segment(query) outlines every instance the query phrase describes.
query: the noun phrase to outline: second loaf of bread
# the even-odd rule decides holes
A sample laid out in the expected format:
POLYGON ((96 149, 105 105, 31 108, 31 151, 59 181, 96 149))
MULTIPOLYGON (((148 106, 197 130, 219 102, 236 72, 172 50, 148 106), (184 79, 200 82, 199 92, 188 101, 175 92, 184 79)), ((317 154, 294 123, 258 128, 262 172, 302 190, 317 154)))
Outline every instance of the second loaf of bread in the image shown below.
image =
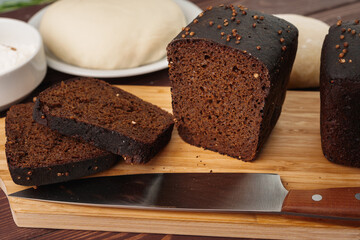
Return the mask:
POLYGON ((358 34, 360 30, 359 20, 350 22, 339 22, 331 27, 327 36, 326 36, 322 50, 321 63, 320 93, 321 105, 320 118, 322 151, 327 159, 335 163, 356 167, 360 167, 360 136, 360 105, 358 101, 360 98, 360 37, 358 34))

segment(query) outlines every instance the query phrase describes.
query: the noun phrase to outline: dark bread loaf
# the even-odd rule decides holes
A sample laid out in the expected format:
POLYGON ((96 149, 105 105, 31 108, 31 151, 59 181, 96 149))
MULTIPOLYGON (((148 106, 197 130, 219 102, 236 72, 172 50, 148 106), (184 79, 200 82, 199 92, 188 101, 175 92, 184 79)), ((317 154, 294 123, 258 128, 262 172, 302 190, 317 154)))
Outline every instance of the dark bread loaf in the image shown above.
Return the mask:
POLYGON ((298 32, 296 27, 282 19, 269 15, 239 7, 230 6, 213 7, 202 13, 190 24, 168 45, 167 50, 169 65, 169 73, 172 89, 172 99, 173 111, 180 136, 188 143, 199 146, 246 161, 253 160, 270 134, 279 117, 286 92, 286 87, 296 53, 298 32))
POLYGON ((321 140, 323 153, 328 160, 340 164, 357 167, 360 167, 360 64, 360 28, 359 21, 342 23, 340 20, 337 24, 331 26, 323 44, 321 60, 320 92, 321 96, 321 112, 320 116, 321 122, 321 140))
POLYGON ((131 94, 100 80, 88 78, 75 78, 61 83, 51 87, 39 94, 34 111, 34 119, 39 123, 47 126, 65 135, 78 137, 103 149, 122 156, 127 163, 144 163, 148 161, 160 151, 170 140, 174 122, 171 114, 150 103, 146 102, 131 94))
POLYGON ((114 165, 117 161, 117 156, 99 149, 93 146, 75 139, 61 135, 54 131, 33 121, 32 116, 34 103, 28 103, 26 104, 21 104, 11 107, 7 114, 6 121, 6 134, 7 138, 6 147, 6 154, 9 170, 13 181, 17 184, 29 186, 32 185, 42 185, 71 180, 99 172, 107 169, 114 165))

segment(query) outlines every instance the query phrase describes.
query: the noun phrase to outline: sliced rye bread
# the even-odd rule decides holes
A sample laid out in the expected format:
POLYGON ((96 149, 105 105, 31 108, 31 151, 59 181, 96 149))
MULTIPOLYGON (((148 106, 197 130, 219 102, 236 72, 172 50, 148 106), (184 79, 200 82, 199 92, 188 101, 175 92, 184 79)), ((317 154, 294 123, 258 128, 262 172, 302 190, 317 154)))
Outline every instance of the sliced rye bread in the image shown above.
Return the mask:
POLYGON ((153 157, 169 142, 174 125, 173 116, 160 108, 116 87, 113 86, 103 81, 91 78, 75 78, 60 83, 49 88, 41 93, 36 100, 33 117, 35 121, 61 133, 68 136, 77 137, 91 143, 100 148, 122 156, 126 162, 135 164, 148 162, 153 157))
POLYGON ((26 104, 21 104, 11 107, 7 114, 5 124, 7 140, 6 145, 6 155, 9 169, 12 179, 16 184, 29 186, 34 185, 42 185, 66 181, 89 175, 108 169, 117 162, 118 156, 99 149, 87 143, 60 134, 48 128, 33 121, 32 116, 34 103, 28 103, 26 104))

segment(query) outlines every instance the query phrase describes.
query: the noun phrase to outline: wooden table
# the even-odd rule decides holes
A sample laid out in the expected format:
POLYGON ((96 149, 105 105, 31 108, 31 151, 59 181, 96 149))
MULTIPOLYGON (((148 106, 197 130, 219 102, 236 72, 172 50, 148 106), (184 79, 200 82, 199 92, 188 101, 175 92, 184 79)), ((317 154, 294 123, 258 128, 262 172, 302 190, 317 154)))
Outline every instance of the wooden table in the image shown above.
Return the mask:
MULTIPOLYGON (((105 238, 120 239, 191 239, 199 240, 208 239, 217 239, 212 237, 178 236, 180 235, 146 234, 125 233, 111 232, 85 231, 67 230, 43 229, 18 228, 14 223, 11 214, 7 199, 3 192, 0 191, 0 239, 57 239, 72 238, 101 239, 105 238)), ((299 0, 295 1, 281 0, 264 1, 256 0, 232 1, 226 0, 220 3, 228 3, 241 4, 251 8, 263 11, 267 13, 295 13, 313 17, 324 21, 329 24, 334 24, 338 19, 347 20, 352 20, 359 17, 360 7, 360 1, 352 0, 319 0, 315 1, 311 0, 299 0)), ((166 69, 157 72, 140 76, 114 79, 106 79, 109 83, 127 85, 142 85, 169 86, 169 81, 166 69)), ((48 72, 43 83, 34 92, 27 100, 28 101, 40 91, 57 82, 68 78, 73 77, 48 68, 48 72)), ((36 12, 44 6, 34 6, 6 13, 0 14, 0 17, 7 17, 14 18, 26 21, 36 12)), ((220 4, 219 1, 211 0, 191 0, 203 9, 210 5, 215 5, 220 4)), ((3 112, 0 117, 3 117, 5 113, 3 112)))

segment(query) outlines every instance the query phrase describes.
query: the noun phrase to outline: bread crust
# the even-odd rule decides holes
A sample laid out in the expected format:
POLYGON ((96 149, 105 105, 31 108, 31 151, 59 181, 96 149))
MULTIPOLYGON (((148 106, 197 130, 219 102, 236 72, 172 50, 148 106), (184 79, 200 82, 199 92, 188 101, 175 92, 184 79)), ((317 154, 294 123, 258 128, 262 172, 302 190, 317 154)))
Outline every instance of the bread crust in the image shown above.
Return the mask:
POLYGON ((360 31, 359 21, 345 22, 340 21, 329 29, 329 33, 325 38, 322 50, 320 77, 320 96, 321 102, 320 119, 321 143, 324 156, 330 161, 338 164, 356 167, 360 167, 360 126, 359 122, 360 118, 360 105, 358 102, 360 98, 360 70, 359 66, 360 56, 360 38, 358 34, 360 31))
MULTIPOLYGON (((79 138, 100 148, 121 156, 127 163, 138 164, 147 162, 158 153, 161 149, 165 147, 170 140, 172 131, 174 124, 172 115, 156 106, 144 101, 133 95, 100 80, 88 78, 74 78, 55 85, 44 91, 40 94, 35 103, 33 117, 35 121, 65 135, 79 138), (84 87, 80 88, 75 87, 71 90, 78 91, 77 96, 85 98, 85 101, 91 101, 92 93, 87 92, 87 85, 95 84, 100 90, 94 94, 103 95, 104 88, 110 91, 114 94, 108 97, 105 104, 109 105, 114 104, 116 107, 110 107, 111 111, 108 118, 99 119, 99 123, 93 120, 87 111, 80 109, 75 110, 67 115, 62 113, 69 112, 61 107, 59 114, 53 114, 54 107, 50 106, 46 96, 64 88, 73 86, 74 83, 84 87), (122 108, 132 108, 135 103, 140 104, 136 107, 145 113, 149 109, 151 109, 152 114, 162 118, 155 127, 158 133, 153 134, 145 133, 146 129, 142 128, 144 133, 133 134, 131 128, 138 127, 139 120, 143 121, 143 126, 146 127, 152 124, 150 118, 146 115, 142 115, 142 119, 132 120, 132 112, 121 111, 122 118, 116 116, 117 111, 116 108, 117 104, 122 108), (117 121, 126 121, 132 123, 125 126, 109 126, 100 122, 107 120, 112 122, 117 121), (123 105, 119 103, 113 103, 118 99, 126 96, 127 101, 123 105), (130 105, 127 104, 130 100, 130 105)), ((55 104, 66 104, 65 101, 60 100, 55 104)), ((101 108, 93 110, 101 112, 101 108)), ((67 92, 64 92, 65 99, 67 92)), ((105 111, 104 114, 109 114, 105 111)))
POLYGON ((286 88, 296 53, 298 33, 296 27, 284 20, 256 11, 241 7, 229 5, 210 8, 200 15, 191 23, 180 32, 168 46, 169 75, 171 83, 173 111, 180 136, 188 143, 208 149, 246 161, 254 160, 269 136, 280 115, 286 92, 286 88))
POLYGON ((103 171, 113 166, 118 161, 119 157, 108 152, 98 149, 93 146, 78 140, 68 137, 62 135, 34 122, 32 118, 33 103, 21 104, 11 107, 7 114, 6 121, 6 131, 7 141, 5 146, 7 161, 11 177, 16 184, 29 186, 36 185, 42 185, 66 181, 86 176, 103 171))

